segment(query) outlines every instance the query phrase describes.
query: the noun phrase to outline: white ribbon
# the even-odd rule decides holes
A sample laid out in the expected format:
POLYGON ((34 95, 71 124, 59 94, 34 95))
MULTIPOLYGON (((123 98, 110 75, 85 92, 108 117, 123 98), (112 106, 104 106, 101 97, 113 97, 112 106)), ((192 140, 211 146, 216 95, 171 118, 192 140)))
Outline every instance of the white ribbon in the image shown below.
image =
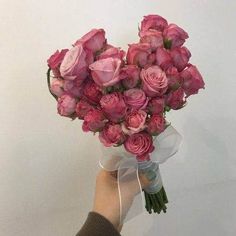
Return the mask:
MULTIPOLYGON (((108 171, 114 171, 118 170, 118 186, 120 201, 120 222, 123 223, 125 218, 126 222, 131 219, 140 214, 144 211, 144 201, 142 193, 142 188, 139 180, 138 169, 145 169, 147 165, 141 164, 143 163, 138 163, 134 155, 126 151, 123 145, 116 147, 106 147, 101 144, 102 154, 100 161, 100 166, 104 169, 108 171), (127 197, 133 191, 137 191, 137 195, 132 203, 128 203, 122 199, 127 199, 127 197), (127 212, 128 208, 127 204, 132 205, 128 213, 127 212)), ((152 168, 154 168, 156 172, 157 176, 154 182, 152 182, 153 186, 157 189, 162 187, 161 175, 158 167, 178 151, 182 138, 180 134, 170 125, 164 130, 164 131, 154 138, 153 143, 155 147, 154 151, 150 155, 151 163, 155 163, 152 168)))

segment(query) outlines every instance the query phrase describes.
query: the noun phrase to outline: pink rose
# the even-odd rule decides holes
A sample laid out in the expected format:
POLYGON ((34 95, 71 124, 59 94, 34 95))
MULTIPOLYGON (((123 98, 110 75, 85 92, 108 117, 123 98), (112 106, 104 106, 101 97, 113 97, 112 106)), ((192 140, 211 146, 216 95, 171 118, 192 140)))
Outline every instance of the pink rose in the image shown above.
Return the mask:
POLYGON ((152 114, 162 114, 164 112, 165 100, 162 98, 153 98, 149 101, 148 106, 148 108, 147 106, 149 112, 152 114))
POLYGON ((84 118, 87 114, 90 111, 94 109, 95 108, 86 101, 82 99, 83 100, 81 100, 77 103, 76 108, 75 110, 77 115, 79 119, 84 119, 84 118))
POLYGON ((146 31, 150 29, 154 29, 162 32, 168 25, 167 20, 162 17, 158 15, 147 15, 149 16, 144 16, 144 18, 142 22, 141 23, 141 28, 140 30, 141 32, 146 31))
POLYGON ((47 61, 48 65, 52 71, 55 77, 59 77, 61 76, 60 73, 60 69, 59 71, 60 65, 61 63, 64 58, 65 54, 67 53, 68 49, 64 49, 60 51, 58 50, 52 55, 51 56, 47 61))
POLYGON ((99 61, 101 59, 105 59, 110 57, 115 58, 122 60, 123 60, 123 59, 125 55, 125 51, 124 51, 119 48, 113 47, 111 47, 109 48, 100 54, 98 57, 99 61))
POLYGON ((100 106, 101 104, 102 109, 106 115, 111 121, 115 122, 119 122, 126 114, 127 108, 122 96, 122 94, 117 92, 112 93, 108 94, 107 94, 102 97, 100 101, 100 106))
POLYGON ((172 109, 177 110, 177 109, 181 109, 185 103, 186 102, 184 98, 184 91, 181 87, 174 91, 171 91, 167 96, 166 100, 166 104, 172 109))
POLYGON ((151 65, 156 64, 156 52, 152 53, 148 56, 148 58, 147 65, 151 65))
POLYGON ((151 53, 151 48, 150 44, 146 43, 138 43, 136 44, 130 44, 128 50, 127 54, 127 58, 128 64, 137 65, 141 67, 144 67, 147 63, 149 54, 151 53))
POLYGON ((131 135, 129 134, 137 133, 141 131, 146 128, 145 125, 146 120, 147 116, 147 114, 145 111, 141 110, 135 110, 130 113, 125 117, 125 121, 122 125, 122 128, 124 132, 125 133, 131 135))
POLYGON ((145 31, 141 31, 139 35, 140 35, 140 42, 143 43, 149 43, 151 46, 152 51, 155 51, 158 47, 162 47, 163 45, 163 39, 162 32, 155 30, 149 29, 151 30, 145 31))
POLYGON ((191 56, 191 54, 189 50, 185 47, 180 47, 182 48, 177 47, 175 48, 170 52, 174 66, 179 70, 177 71, 181 71, 186 67, 191 56))
POLYGON ((102 144, 103 142, 104 146, 109 147, 115 145, 120 145, 124 142, 126 137, 122 130, 121 126, 118 124, 107 124, 103 130, 99 133, 99 138, 102 144))
POLYGON ((205 84, 201 75, 196 66, 192 65, 190 65, 190 66, 181 72, 181 77, 182 77, 184 81, 183 84, 183 88, 187 97, 193 94, 197 94, 199 89, 204 88, 205 84))
POLYGON ((148 101, 148 99, 145 94, 143 90, 137 88, 133 88, 133 89, 126 90, 124 93, 124 100, 127 105, 133 109, 137 109, 135 110, 141 109, 145 109, 147 105, 148 101))
POLYGON ((93 52, 95 52, 101 50, 106 42, 105 35, 105 31, 102 29, 92 29, 91 31, 84 35, 81 39, 77 40, 74 46, 82 44, 84 48, 89 50, 93 52))
POLYGON ((168 87, 173 90, 175 90, 181 86, 183 82, 183 80, 180 75, 180 74, 177 69, 176 67, 173 66, 169 67, 166 71, 166 73, 168 81, 168 87))
POLYGON ((85 115, 83 124, 82 128, 84 132, 93 131, 91 132, 96 132, 101 131, 104 127, 107 121, 101 110, 98 110, 94 109, 90 111, 85 115))
POLYGON ((58 100, 57 109, 59 114, 62 116, 70 117, 75 111, 76 105, 77 100, 72 96, 68 94, 65 94, 61 96, 58 100))
POLYGON ((121 64, 121 60, 120 60, 116 58, 110 58, 103 59, 96 61, 88 67, 90 68, 92 77, 96 84, 97 84, 102 87, 104 87, 111 86, 115 84, 120 80, 120 76, 119 76, 121 64))
POLYGON ((55 78, 55 79, 52 80, 50 87, 50 91, 55 95, 58 97, 61 97, 65 92, 63 88, 64 82, 64 80, 55 78))
POLYGON ((149 160, 149 153, 151 153, 154 149, 152 137, 151 135, 145 132, 139 132, 141 133, 136 133, 132 135, 127 138, 124 144, 125 149, 129 152, 135 155, 139 161, 149 160))
POLYGON ((163 33, 164 39, 170 41, 171 43, 171 48, 179 47, 183 45, 185 41, 189 36, 188 36, 187 32, 186 32, 181 28, 175 24, 169 24, 167 28, 166 27, 163 33))
POLYGON ((152 115, 148 121, 147 126, 147 131, 152 135, 156 135, 164 131, 166 123, 165 120, 165 118, 161 115, 153 114, 155 115, 152 115))
POLYGON ((172 67, 172 59, 170 54, 169 51, 164 48, 158 48, 156 51, 156 64, 160 66, 163 70, 167 70, 171 65, 172 67))
POLYGON ((81 78, 76 78, 78 79, 70 80, 65 79, 64 82, 64 90, 68 93, 78 98, 82 97, 83 93, 83 91, 84 83, 81 82, 84 82, 79 79, 81 78))
POLYGON ((140 75, 142 80, 142 87, 144 91, 148 96, 152 97, 159 96, 163 95, 166 91, 168 87, 168 81, 165 72, 158 66, 152 66, 150 67, 142 70, 140 75))
POLYGON ((97 84, 96 84, 91 80, 87 82, 84 88, 83 95, 84 93, 84 95, 88 100, 90 102, 94 104, 98 104, 102 96, 102 94, 97 84))
POLYGON ((123 84, 126 89, 127 87, 127 89, 136 87, 138 83, 140 80, 140 70, 138 66, 134 65, 128 65, 121 69, 122 84, 123 84))
POLYGON ((81 45, 78 45, 69 50, 66 54, 61 64, 60 69, 61 76, 65 78, 63 79, 73 80, 77 78, 78 79, 82 82, 87 76, 88 74, 88 65, 86 59, 86 53, 81 45))

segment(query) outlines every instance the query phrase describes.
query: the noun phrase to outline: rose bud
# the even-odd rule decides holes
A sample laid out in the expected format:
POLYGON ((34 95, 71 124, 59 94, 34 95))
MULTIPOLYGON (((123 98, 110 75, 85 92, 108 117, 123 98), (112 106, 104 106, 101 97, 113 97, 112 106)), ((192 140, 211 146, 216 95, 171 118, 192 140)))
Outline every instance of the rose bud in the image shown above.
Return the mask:
POLYGON ((94 109, 90 111, 85 115, 83 124, 82 128, 84 132, 93 131, 91 132, 96 132, 101 131, 104 127, 107 121, 102 111, 97 109, 94 109))
POLYGON ((197 94, 199 89, 204 88, 205 84, 201 75, 196 66, 192 65, 190 65, 190 66, 181 72, 181 77, 182 77, 184 81, 183 84, 183 88, 187 97, 193 94, 197 94))
POLYGON ((148 99, 145 94, 143 90, 137 88, 133 88, 133 89, 126 90, 124 93, 124 100, 127 105, 131 108, 136 110, 141 109, 145 109, 147 105, 148 101, 148 99))
POLYGON ((166 73, 168 81, 168 87, 173 90, 175 90, 181 86, 183 82, 183 80, 180 75, 180 74, 177 69, 176 67, 173 66, 169 67, 166 71, 166 73))
POLYGON ((140 81, 140 70, 138 66, 134 65, 128 65, 121 69, 121 74, 122 82, 123 86, 127 89, 136 87, 137 86, 139 81, 140 81))
POLYGON ((82 99, 83 100, 81 100, 77 103, 76 108, 75 110, 77 115, 79 119, 84 119, 84 118, 87 114, 90 111, 94 109, 95 108, 86 101, 82 99))
POLYGON ((182 108, 186 101, 185 102, 184 95, 184 90, 180 87, 181 88, 176 89, 178 90, 172 91, 167 95, 166 100, 166 104, 172 109, 176 110, 182 108))
POLYGON ((96 84, 91 80, 90 80, 85 84, 83 93, 84 95, 88 100, 90 102, 93 104, 98 104, 102 96, 102 94, 97 84, 96 84))
POLYGON ((61 97, 65 92, 63 88, 64 82, 64 80, 55 78, 56 79, 53 79, 50 85, 50 91, 55 95, 58 97, 61 97))
POLYGON ((115 122, 119 122, 126 114, 127 108, 122 96, 122 94, 117 92, 112 92, 114 93, 107 94, 101 97, 100 104, 102 108, 102 109, 106 115, 111 121, 115 122))
POLYGON ((149 153, 153 152, 154 149, 152 137, 151 135, 145 132, 139 132, 141 133, 137 133, 133 134, 127 138, 124 144, 125 149, 129 152, 135 155, 136 155, 137 160, 140 161, 149 160, 149 153))
POLYGON ((146 128, 145 124, 147 116, 147 114, 145 111, 141 110, 136 110, 134 111, 133 111, 126 116, 125 119, 124 123, 122 124, 122 128, 124 132, 125 133, 131 135, 129 134, 137 133, 145 129, 146 128))
POLYGON ((170 53, 172 58, 173 64, 178 70, 179 71, 181 71, 186 67, 191 56, 191 54, 189 50, 185 47, 180 47, 182 48, 177 47, 177 48, 172 49, 170 53))
POLYGON ((87 77, 88 73, 88 65, 86 60, 86 56, 87 56, 85 51, 81 45, 77 45, 79 46, 74 47, 67 52, 61 64, 60 68, 60 72, 63 78, 66 79, 71 80, 78 79, 82 82, 87 77))
POLYGON ((120 76, 119 76, 121 64, 121 60, 120 60, 116 58, 105 58, 107 59, 103 59, 96 61, 88 67, 90 68, 92 77, 95 83, 102 87, 104 87, 111 86, 115 84, 120 80, 120 76))
POLYGON ((140 43, 149 43, 151 46, 152 51, 155 51, 158 47, 162 47, 163 45, 163 37, 161 32, 160 31, 149 29, 151 30, 145 31, 141 31, 139 35, 140 35, 140 43))
POLYGON ((147 123, 147 129, 148 133, 152 134, 150 135, 155 135, 155 136, 164 131, 166 123, 165 120, 165 118, 161 115, 159 115, 155 114, 151 116, 147 123))
POLYGON ((150 44, 146 43, 138 43, 136 44, 129 44, 129 46, 127 54, 127 60, 128 64, 137 65, 141 67, 144 67, 147 63, 149 54, 151 53, 151 48, 150 44))
POLYGON ((120 124, 107 124, 104 128, 99 134, 99 139, 104 146, 109 147, 115 145, 120 145, 124 142, 126 137, 121 128, 120 124))
POLYGON ((93 52, 94 52, 98 51, 102 49, 106 42, 105 35, 105 31, 102 29, 92 29, 91 31, 84 35, 81 39, 77 40, 74 46, 82 44, 84 48, 93 52))
POLYGON ((187 38, 189 37, 187 33, 181 28, 175 24, 169 24, 167 28, 166 27, 163 33, 164 39, 171 42, 171 47, 169 48, 173 48, 182 46, 187 38))
POLYGON ((99 61, 101 59, 105 59, 110 57, 115 58, 122 60, 123 60, 123 59, 125 55, 125 51, 121 50, 120 48, 112 47, 110 48, 109 48, 100 54, 98 57, 99 61))
POLYGON ((150 67, 142 70, 140 75, 142 82, 142 87, 147 96, 154 97, 163 95, 166 91, 168 87, 168 81, 165 72, 158 66, 152 66, 150 67))
POLYGON ((57 109, 59 114, 62 116, 70 117, 75 111, 76 105, 77 100, 72 96, 68 94, 65 94, 61 96, 58 100, 57 109))
POLYGON ((144 18, 142 22, 141 23, 141 27, 140 31, 142 32, 146 31, 150 29, 154 29, 155 30, 160 31, 162 32, 168 25, 167 20, 162 17, 158 15, 147 15, 149 16, 144 16, 144 18))
POLYGON ((152 98, 148 103, 148 104, 147 108, 150 113, 153 114, 162 114, 164 111, 165 102, 164 98, 152 98))
POLYGON ((170 55, 169 51, 164 48, 158 48, 156 51, 156 64, 160 66, 163 70, 167 70, 170 66, 171 67, 173 62, 172 61, 171 55, 170 55))

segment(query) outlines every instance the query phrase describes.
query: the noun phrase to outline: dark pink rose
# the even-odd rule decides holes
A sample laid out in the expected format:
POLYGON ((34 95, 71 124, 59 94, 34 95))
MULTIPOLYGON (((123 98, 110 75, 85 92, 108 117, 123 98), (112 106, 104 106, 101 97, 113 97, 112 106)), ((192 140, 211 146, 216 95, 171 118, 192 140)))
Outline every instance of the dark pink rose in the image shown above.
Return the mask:
POLYGON ((102 87, 112 86, 113 85, 117 83, 120 79, 119 73, 120 75, 121 60, 116 58, 110 58, 103 59, 96 61, 88 67, 90 68, 92 77, 96 84, 97 84, 102 87))
POLYGON ((178 90, 172 91, 167 95, 166 100, 166 104, 172 109, 176 110, 182 108, 186 101, 185 102, 184 95, 184 90, 180 87, 181 88, 176 89, 178 90))
POLYGON ((77 78, 78 79, 82 82, 87 76, 88 74, 88 66, 86 58, 87 55, 85 51, 81 45, 78 45, 69 50, 66 54, 61 64, 60 68, 60 72, 62 76, 64 79, 73 80, 77 78))
POLYGON ((99 138, 102 144, 103 142, 104 146, 109 147, 115 145, 120 145, 124 142, 126 137, 121 128, 120 124, 107 124, 103 130, 99 133, 99 138))
POLYGON ((172 67, 172 59, 169 51, 164 48, 158 48, 156 51, 156 64, 160 66, 163 70, 167 70, 171 65, 172 67))
POLYGON ((138 43, 136 44, 129 44, 129 46, 127 54, 127 58, 128 64, 137 65, 141 67, 144 67, 147 63, 149 54, 151 53, 151 48, 150 44, 146 43, 138 43))
POLYGON ((61 97, 65 92, 63 88, 64 84, 64 80, 55 78, 56 79, 53 79, 50 85, 50 89, 52 93, 58 97, 61 97))
POLYGON ((189 50, 185 47, 177 47, 172 50, 171 51, 170 53, 172 58, 173 64, 178 70, 179 71, 181 71, 186 67, 191 56, 191 54, 189 50))
POLYGON ((51 56, 47 61, 48 65, 52 71, 55 77, 59 77, 61 76, 60 73, 60 69, 59 71, 60 65, 61 63, 64 58, 65 54, 67 53, 68 49, 64 49, 60 51, 58 50, 52 55, 51 56))
POLYGON ((146 31, 150 29, 154 29, 162 32, 168 25, 167 20, 162 17, 158 15, 147 15, 149 16, 144 16, 144 18, 142 22, 141 23, 141 28, 140 30, 141 32, 146 31))
POLYGON ((149 43, 151 46, 152 51, 155 51, 158 47, 162 47, 163 45, 163 39, 162 32, 155 30, 151 29, 147 31, 141 31, 139 35, 140 35, 140 43, 149 43))
POLYGON ((147 107, 149 112, 152 114, 162 114, 164 111, 165 102, 164 98, 152 98, 149 102, 147 107))
POLYGON ((102 109, 106 115, 111 121, 115 122, 119 122, 126 114, 127 108, 121 93, 116 92, 112 92, 114 93, 107 94, 102 97, 100 101, 100 106, 101 104, 102 109))
POLYGON ((181 72, 181 77, 182 77, 184 81, 183 84, 183 88, 187 97, 193 94, 197 94, 199 89, 200 89, 204 88, 205 84, 201 75, 196 66, 192 65, 190 65, 190 66, 181 72))
POLYGON ((84 85, 83 80, 82 82, 80 78, 76 78, 78 79, 70 80, 65 79, 64 82, 64 90, 68 93, 74 96, 80 98, 81 96, 82 98, 84 85))
POLYGON ((131 112, 125 117, 125 121, 122 125, 122 128, 124 132, 125 133, 131 135, 129 134, 137 133, 145 129, 146 128, 145 124, 147 116, 147 114, 145 111, 141 110, 135 110, 131 112))
POLYGON ((90 102, 94 104, 98 104, 102 96, 102 94, 97 84, 96 84, 91 80, 89 81, 85 84, 83 93, 84 95, 88 100, 90 102))
POLYGON ((165 118, 161 115, 160 115, 155 114, 151 116, 147 123, 147 131, 152 135, 156 135, 164 131, 166 123, 165 120, 165 118))
POLYGON ((171 41, 171 48, 179 47, 183 45, 185 41, 189 36, 188 36, 187 32, 186 32, 181 28, 175 24, 169 24, 168 27, 164 29, 163 35, 165 40, 171 41))
POLYGON ((127 87, 127 89, 136 87, 138 83, 140 80, 140 68, 138 66, 134 65, 128 65, 121 69, 122 84, 123 84, 126 89, 127 87))
POLYGON ((98 56, 98 59, 105 59, 110 57, 115 58, 122 60, 123 60, 123 59, 125 55, 125 51, 124 51, 119 48, 115 47, 111 47, 109 48, 103 52, 98 56))
POLYGON ((173 90, 175 90, 181 86, 183 82, 183 80, 180 75, 180 74, 177 69, 176 67, 173 66, 169 67, 166 71, 166 73, 168 81, 168 87, 173 90))
POLYGON ((126 90, 124 93, 124 100, 125 102, 130 108, 138 110, 139 109, 145 109, 147 105, 148 101, 148 97, 147 99, 146 95, 143 90, 137 88, 133 88, 133 89, 126 90))
POLYGON ((68 94, 65 94, 61 96, 58 100, 57 109, 59 114, 62 116, 70 117, 75 111, 76 105, 77 100, 72 96, 68 94))
POLYGON ((104 127, 107 121, 102 111, 97 109, 94 109, 90 111, 84 116, 84 120, 83 125, 82 127, 83 131, 87 132, 89 131, 96 132, 101 131, 104 127))
POLYGON ((88 112, 94 109, 94 107, 86 101, 82 99, 83 100, 81 100, 77 103, 76 108, 75 110, 77 115, 79 119, 84 119, 85 115, 87 115, 88 112))
POLYGON ((145 132, 139 132, 141 133, 137 133, 133 134, 127 138, 124 144, 125 149, 129 152, 137 156, 135 157, 140 161, 148 160, 149 158, 149 153, 151 153, 154 149, 152 137, 151 135, 145 132))
POLYGON ((163 95, 166 91, 168 87, 168 81, 165 72, 158 66, 152 66, 150 67, 142 70, 140 76, 142 80, 142 87, 144 91, 148 96, 152 97, 159 96, 163 95))
POLYGON ((80 39, 76 41, 75 46, 78 45, 82 44, 84 48, 89 50, 93 52, 94 52, 98 51, 102 49, 106 42, 105 35, 105 31, 102 29, 92 29, 91 31, 86 34, 80 39))
POLYGON ((156 64, 156 52, 152 53, 148 56, 148 58, 147 65, 151 65, 156 64))

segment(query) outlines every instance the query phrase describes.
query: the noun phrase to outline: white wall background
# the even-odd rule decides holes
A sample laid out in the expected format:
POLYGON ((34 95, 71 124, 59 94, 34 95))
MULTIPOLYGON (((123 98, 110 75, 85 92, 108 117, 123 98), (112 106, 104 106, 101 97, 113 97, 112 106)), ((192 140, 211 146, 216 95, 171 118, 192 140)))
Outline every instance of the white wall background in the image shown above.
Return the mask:
POLYGON ((235 1, 209 0, 148 1, 144 0, 129 1, 125 0, 108 1, 76 0, 20 0, 0 0, 0 70, 1 74, 0 91, 0 236, 63 236, 74 235, 79 229, 92 205, 95 174, 98 168, 97 164, 99 149, 98 140, 91 135, 82 133, 80 121, 73 122, 57 115, 55 100, 48 94, 46 82, 46 60, 56 49, 70 46, 75 40, 94 27, 101 27, 106 30, 108 41, 112 44, 126 48, 128 43, 137 41, 137 27, 143 16, 152 13, 157 13, 178 24, 189 32, 190 38, 186 44, 192 52, 192 63, 197 64, 205 79, 206 89, 197 96, 191 97, 187 108, 169 114, 169 119, 184 137, 184 142, 178 154, 161 167, 170 202, 167 214, 153 217, 144 214, 124 226, 123 235, 194 236, 200 235, 213 236, 232 236, 236 234, 236 206, 235 202, 236 192, 236 114, 235 110, 236 94, 236 48, 235 44, 236 32, 235 16, 236 5, 235 1))

